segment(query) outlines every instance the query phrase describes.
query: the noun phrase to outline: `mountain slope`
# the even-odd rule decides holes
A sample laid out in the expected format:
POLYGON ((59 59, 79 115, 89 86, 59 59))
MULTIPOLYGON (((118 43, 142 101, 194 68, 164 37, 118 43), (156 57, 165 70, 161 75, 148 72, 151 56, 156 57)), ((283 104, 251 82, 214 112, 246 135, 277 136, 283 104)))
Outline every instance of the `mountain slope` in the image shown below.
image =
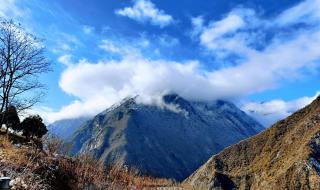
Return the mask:
POLYGON ((275 124, 270 128, 254 137, 227 148, 217 155, 213 156, 208 162, 201 167, 185 181, 186 186, 190 186, 196 189, 291 189, 320 189, 320 96, 313 103, 289 117, 275 124))
POLYGON ((238 142, 259 132, 263 127, 232 104, 224 101, 217 101, 209 103, 194 102, 190 102, 176 95, 167 95, 163 97, 163 104, 159 106, 139 104, 135 98, 125 100, 120 104, 109 109, 99 114, 79 130, 73 137, 71 142, 73 145, 73 153, 91 153, 107 164, 113 162, 118 162, 121 164, 136 168, 143 174, 148 174, 159 177, 173 178, 179 180, 184 179, 208 159, 211 155, 220 151, 225 147, 238 142))
POLYGON ((67 139, 76 131, 81 127, 81 125, 85 123, 85 121, 89 120, 89 118, 85 117, 81 117, 79 118, 71 119, 67 119, 59 120, 49 125, 48 124, 48 128, 49 134, 56 135, 62 139, 67 139))

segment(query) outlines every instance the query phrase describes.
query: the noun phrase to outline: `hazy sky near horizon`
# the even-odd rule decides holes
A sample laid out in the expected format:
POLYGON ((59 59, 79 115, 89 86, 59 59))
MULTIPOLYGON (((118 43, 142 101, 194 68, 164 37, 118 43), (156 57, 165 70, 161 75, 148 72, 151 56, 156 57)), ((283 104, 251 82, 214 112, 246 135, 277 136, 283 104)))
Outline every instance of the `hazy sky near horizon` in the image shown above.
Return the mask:
POLYGON ((33 111, 41 114, 47 122, 68 118, 74 118, 87 115, 94 115, 126 97, 139 94, 144 101, 150 103, 156 97, 164 93, 175 92, 188 99, 206 101, 217 99, 225 99, 231 101, 266 125, 286 116, 305 105, 315 98, 319 90, 320 40, 320 0, 311 0, 299 1, 291 0, 273 1, 249 0, 243 1, 239 0, 229 1, 221 0, 209 1, 201 0, 197 1, 187 0, 174 2, 167 0, 110 0, 106 1, 92 0, 53 0, 49 1, 33 0, 0 0, 0 16, 20 22, 29 31, 44 39, 47 50, 46 54, 53 64, 53 72, 41 76, 41 80, 48 86, 48 96, 33 111))

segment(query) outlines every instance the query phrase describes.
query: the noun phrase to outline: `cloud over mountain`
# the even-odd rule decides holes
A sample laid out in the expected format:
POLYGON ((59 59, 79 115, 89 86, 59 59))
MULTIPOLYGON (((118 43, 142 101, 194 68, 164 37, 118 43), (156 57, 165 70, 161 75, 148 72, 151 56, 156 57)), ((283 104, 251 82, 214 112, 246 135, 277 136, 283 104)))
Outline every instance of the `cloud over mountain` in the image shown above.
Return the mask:
POLYGON ((287 117, 296 111, 311 103, 311 102, 317 98, 320 93, 319 91, 315 96, 308 97, 308 96, 303 97, 289 101, 285 101, 280 99, 275 99, 270 101, 264 102, 248 102, 242 103, 241 109, 243 110, 250 115, 258 120, 266 127, 268 127, 275 123, 275 122, 287 117))
POLYGON ((149 98, 167 92, 175 92, 188 99, 212 100, 219 98, 230 98, 243 96, 275 87, 282 80, 293 80, 315 67, 314 62, 320 58, 320 52, 316 50, 320 48, 320 33, 315 33, 310 35, 303 34, 294 39, 284 43, 278 44, 274 44, 263 52, 255 54, 252 58, 236 66, 211 71, 203 70, 200 63, 196 61, 187 61, 184 63, 161 60, 149 60, 137 55, 130 56, 128 55, 119 61, 114 60, 108 61, 101 61, 97 63, 93 63, 83 60, 76 64, 70 65, 63 73, 61 77, 60 84, 61 88, 67 93, 77 97, 79 100, 63 108, 60 112, 59 116, 66 116, 65 110, 69 113, 77 112, 80 117, 82 114, 101 111, 112 104, 127 96, 131 96, 139 94, 149 98))
MULTIPOLYGON (((110 59, 94 61, 81 60, 76 63, 67 63, 69 56, 61 57, 61 61, 67 66, 61 76, 59 85, 63 91, 78 99, 57 112, 46 114, 47 120, 52 121, 59 119, 76 117, 95 114, 125 97, 140 94, 144 102, 152 102, 153 98, 167 92, 177 93, 183 97, 189 99, 209 100, 241 97, 281 86, 283 81, 295 81, 307 75, 317 73, 320 59, 320 33, 318 12, 320 8, 318 0, 308 0, 286 10, 274 17, 263 19, 252 9, 238 8, 232 10, 219 19, 206 21, 204 17, 197 17, 192 19, 194 30, 191 36, 214 57, 228 62, 231 56, 235 55, 239 57, 235 63, 217 67, 205 67, 209 64, 199 60, 171 61, 165 58, 151 58, 141 53, 139 47, 132 47, 129 43, 120 45, 109 39, 102 40, 99 48, 118 55, 116 59, 110 59), (303 26, 287 34, 287 30, 294 28, 296 24, 304 24, 303 26), (270 40, 263 40, 265 34, 272 29, 270 40)), ((149 1, 139 0, 134 2, 134 6, 117 10, 117 14, 127 16, 140 22, 149 22, 161 26, 165 26, 172 22, 172 17, 159 10, 149 1)))

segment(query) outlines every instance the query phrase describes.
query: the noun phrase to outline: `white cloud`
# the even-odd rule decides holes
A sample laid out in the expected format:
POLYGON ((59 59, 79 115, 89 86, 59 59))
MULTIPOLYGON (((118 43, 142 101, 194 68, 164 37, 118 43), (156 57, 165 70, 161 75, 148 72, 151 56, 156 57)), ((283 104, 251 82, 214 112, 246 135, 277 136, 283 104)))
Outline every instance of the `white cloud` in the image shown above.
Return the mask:
POLYGON ((307 23, 314 22, 318 22, 319 24, 320 16, 320 0, 306 0, 291 8, 283 12, 277 19, 276 24, 283 25, 294 24, 300 22, 307 23))
POLYGON ((100 48, 105 50, 106 51, 113 53, 120 53, 124 50, 122 48, 118 46, 113 42, 109 40, 105 39, 106 40, 102 40, 101 44, 99 46, 100 48))
POLYGON ((212 21, 206 26, 203 25, 204 22, 202 17, 192 18, 193 32, 192 31, 193 37, 197 34, 201 45, 202 45, 216 54, 221 54, 221 55, 233 53, 242 54, 247 54, 253 51, 252 49, 248 47, 248 43, 250 43, 249 37, 252 38, 254 33, 248 34, 243 31, 257 25, 255 12, 250 9, 236 9, 228 13, 223 19, 216 21, 212 21))
POLYGON ((100 95, 113 97, 107 99, 116 99, 137 94, 141 94, 149 96, 168 91, 178 91, 184 96, 193 96, 189 93, 198 88, 196 84, 201 84, 205 81, 203 76, 197 72, 198 62, 189 62, 184 64, 175 62, 170 62, 162 60, 154 61, 146 60, 142 58, 131 56, 133 57, 127 57, 120 61, 98 62, 100 63, 93 64, 83 61, 68 68, 63 74, 60 81, 60 85, 63 90, 68 93, 78 97, 83 100, 87 100, 100 95), (192 80, 195 85, 188 88, 185 88, 184 82, 191 82, 192 80))
POLYGON ((128 17, 132 19, 142 23, 149 22, 154 25, 161 26, 159 27, 164 27, 168 25, 173 23, 173 19, 171 15, 166 14, 163 10, 159 10, 151 1, 147 0, 135 0, 134 3, 133 7, 127 7, 116 11, 115 13, 119 15, 128 17))
POLYGON ((84 45, 80 39, 77 36, 62 32, 58 29, 55 27, 53 27, 50 29, 51 33, 46 40, 47 43, 52 44, 52 48, 50 49, 49 50, 57 54, 62 54, 74 52, 74 50, 79 49, 79 48, 84 46, 84 45))
POLYGON ((214 48, 215 49, 218 44, 214 43, 216 40, 222 37, 227 34, 231 34, 244 27, 245 23, 241 17, 235 14, 231 13, 225 18, 219 21, 210 24, 203 32, 200 37, 201 38, 201 42, 206 45, 210 48, 214 48))
POLYGON ((84 25, 83 28, 82 27, 84 33, 88 35, 89 34, 90 34, 94 31, 94 27, 86 25, 84 25))
POLYGON ((263 124, 267 127, 271 126, 275 122, 280 120, 283 119, 299 109, 300 109, 311 103, 320 93, 319 91, 315 96, 311 97, 303 97, 293 100, 289 101, 285 101, 280 99, 277 99, 266 102, 261 103, 255 102, 247 102, 242 104, 241 109, 243 110, 250 115, 254 117, 263 124))
POLYGON ((160 35, 158 38, 160 46, 161 45, 167 47, 172 47, 179 44, 180 43, 179 39, 172 37, 168 35, 160 35))
POLYGON ((210 74, 211 81, 215 85, 216 89, 220 89, 216 93, 223 97, 230 95, 240 95, 257 92, 272 88, 279 84, 280 80, 294 80, 299 78, 303 72, 308 72, 308 70, 318 69, 318 65, 314 65, 320 60, 320 51, 317 50, 320 48, 320 32, 313 33, 304 33, 288 42, 282 43, 273 43, 263 51, 252 54, 248 59, 235 66, 224 68, 210 74))
POLYGON ((140 57, 141 55, 140 48, 144 48, 148 46, 149 44, 149 42, 142 39, 143 40, 134 41, 130 41, 130 45, 128 44, 129 42, 117 42, 113 40, 105 39, 103 40, 102 40, 99 46, 99 47, 109 53, 112 53, 120 56, 121 58, 126 57, 133 57, 131 58, 140 57))
MULTIPOLYGON (((75 65, 71 65, 63 72, 60 82, 60 87, 66 92, 79 98, 79 100, 74 102, 69 105, 64 107, 58 112, 47 112, 42 115, 47 121, 52 122, 59 119, 66 118, 71 118, 86 115, 91 115, 96 114, 104 109, 126 97, 141 94, 141 100, 150 102, 152 98, 157 96, 162 93, 168 92, 169 88, 185 96, 195 98, 196 94, 190 94, 196 90, 199 92, 198 86, 205 84, 205 78, 196 72, 198 63, 196 62, 189 62, 184 64, 173 62, 167 62, 162 60, 156 61, 150 61, 132 56, 119 61, 101 62, 93 64, 83 60, 79 63, 75 65), (185 82, 192 84, 189 88, 185 88, 185 82)), ((204 94, 206 90, 202 90, 204 94)))
POLYGON ((295 6, 284 11, 277 16, 267 19, 262 19, 253 9, 237 8, 231 11, 219 20, 211 20, 208 25, 205 25, 202 17, 191 18, 193 29, 193 34, 198 34, 191 37, 197 37, 201 45, 212 53, 220 58, 224 58, 230 55, 235 54, 245 58, 249 57, 261 49, 261 45, 268 47, 268 44, 264 44, 264 38, 268 34, 272 33, 272 30, 275 30, 274 34, 269 36, 273 42, 285 40, 287 38, 289 39, 293 36, 299 35, 301 31, 306 33, 315 29, 319 31, 320 17, 320 0, 308 0, 301 2, 295 6), (290 27, 294 27, 295 24, 307 24, 309 27, 295 27, 295 30, 290 30, 290 34, 286 33, 284 35, 284 31, 289 31, 290 27), (256 47, 260 45, 260 49, 256 47))
POLYGON ((147 48, 150 44, 150 41, 146 39, 143 39, 137 44, 143 48, 147 48))
POLYGON ((64 54, 66 55, 63 55, 59 57, 58 56, 58 61, 63 64, 67 66, 70 66, 72 63, 72 55, 68 54, 64 54))
POLYGON ((17 0, 1 0, 0 7, 0 17, 8 19, 17 19, 17 18, 22 16, 25 15, 27 10, 24 10, 18 7, 16 1, 17 0))
MULTIPOLYGON (((58 120, 67 118, 69 119, 78 118, 84 116, 94 116, 94 115, 107 108, 104 106, 110 106, 110 104, 105 104, 106 100, 104 99, 98 99, 95 97, 87 101, 78 101, 80 100, 75 101, 68 105, 63 107, 57 112, 54 111, 49 109, 44 110, 40 109, 37 109, 33 112, 39 114, 44 120, 47 124, 53 123, 53 122, 58 120)), ((99 98, 103 98, 101 95, 99 98)))
POLYGON ((199 16, 191 18, 192 26, 191 37, 194 37, 198 35, 203 31, 204 25, 204 18, 202 16, 199 16))

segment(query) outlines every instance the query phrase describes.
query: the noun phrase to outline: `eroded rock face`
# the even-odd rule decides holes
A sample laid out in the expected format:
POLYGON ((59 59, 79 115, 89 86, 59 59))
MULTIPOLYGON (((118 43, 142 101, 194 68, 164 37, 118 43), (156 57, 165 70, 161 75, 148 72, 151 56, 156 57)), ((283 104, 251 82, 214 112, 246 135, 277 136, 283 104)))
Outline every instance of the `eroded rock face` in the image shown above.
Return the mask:
POLYGON ((311 139, 310 144, 310 146, 312 150, 312 152, 309 159, 309 162, 311 165, 317 172, 320 176, 320 133, 318 133, 311 139))
POLYGON ((141 173, 159 177, 173 178, 177 180, 183 180, 193 172, 200 166, 213 154, 217 153, 227 146, 236 143, 257 133, 263 129, 262 126, 231 103, 223 101, 216 101, 208 103, 188 101, 177 95, 172 94, 163 97, 163 105, 149 105, 139 104, 134 98, 128 99, 117 105, 97 115, 94 119, 90 121, 75 134, 72 141, 74 153, 80 153, 84 152, 93 154, 98 158, 106 163, 117 162, 121 164, 138 169, 141 173))
POLYGON ((263 132, 247 140, 243 141, 224 150, 211 158, 185 181, 186 185, 194 187, 196 189, 279 189, 320 189, 320 115, 320 96, 313 103, 289 117, 275 124, 270 128, 263 132))

